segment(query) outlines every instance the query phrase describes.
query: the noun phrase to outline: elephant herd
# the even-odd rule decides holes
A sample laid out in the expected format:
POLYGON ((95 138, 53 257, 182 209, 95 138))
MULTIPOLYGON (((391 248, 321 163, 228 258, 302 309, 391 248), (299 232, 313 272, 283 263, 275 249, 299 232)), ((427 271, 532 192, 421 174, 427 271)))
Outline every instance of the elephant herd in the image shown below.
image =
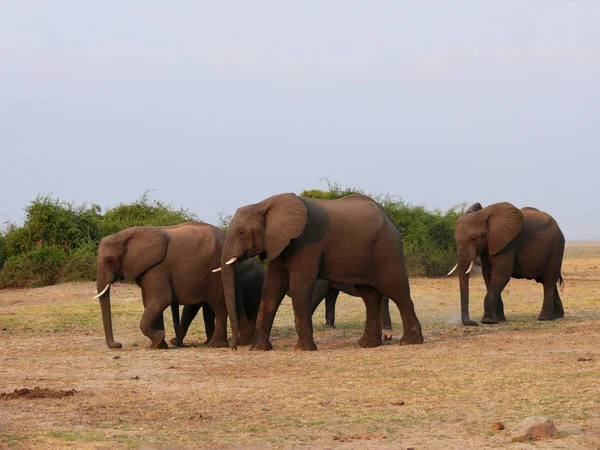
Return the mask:
MULTIPOLYGON (((98 253, 97 285, 106 341, 109 348, 121 348, 121 343, 114 341, 111 317, 110 286, 117 280, 134 280, 141 287, 144 309, 139 327, 154 348, 166 348, 163 311, 171 306, 175 334, 172 345, 182 345, 191 322, 202 307, 208 346, 227 347, 227 316, 231 326, 231 348, 250 344, 254 350, 272 350, 270 335, 276 312, 286 294, 291 297, 298 340, 293 349, 314 350, 312 314, 325 297, 327 326, 334 327, 336 298, 340 291, 363 298, 366 309, 366 322, 359 346, 374 347, 382 344, 382 329, 391 327, 389 299, 397 305, 402 318, 403 334, 399 344, 419 344, 423 342, 421 326, 414 309, 404 260, 402 238, 395 224, 380 205, 367 196, 356 194, 334 200, 309 199, 287 193, 270 197, 258 203, 238 208, 226 233, 209 224, 197 222, 161 227, 130 227, 101 240, 98 253), (257 262, 256 256, 269 262, 267 271, 257 262), (184 308, 180 320, 179 305, 184 308)), ((457 264, 453 270, 459 270, 462 321, 464 325, 478 325, 469 316, 469 276, 475 259, 479 257, 487 290, 482 322, 490 324, 506 320, 501 293, 511 277, 534 279, 544 287, 544 298, 539 320, 549 320, 565 316, 557 288, 561 275, 564 237, 554 218, 534 208, 519 209, 508 203, 498 203, 484 208, 477 202, 458 221, 456 226, 457 264)))

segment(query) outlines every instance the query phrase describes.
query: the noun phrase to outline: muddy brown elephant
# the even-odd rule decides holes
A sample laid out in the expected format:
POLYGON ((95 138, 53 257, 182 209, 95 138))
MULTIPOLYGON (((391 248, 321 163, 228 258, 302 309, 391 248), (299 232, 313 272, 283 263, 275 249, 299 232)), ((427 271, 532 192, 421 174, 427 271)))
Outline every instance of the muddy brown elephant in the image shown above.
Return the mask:
POLYGON ((557 283, 562 283, 561 269, 565 242, 564 236, 557 223, 551 216, 534 208, 529 207, 518 209, 510 203, 504 202, 490 205, 484 208, 478 203, 473 204, 464 215, 459 218, 455 231, 455 237, 457 248, 457 264, 448 275, 458 268, 461 302, 461 316, 463 324, 473 326, 478 324, 469 318, 469 276, 476 256, 480 256, 482 271, 487 291, 484 301, 484 311, 482 323, 493 324, 506 320, 501 293, 511 278, 535 280, 543 285, 544 299, 538 320, 551 320, 564 317, 564 311, 557 287, 557 283))
POLYGON ((358 343, 363 347, 374 347, 382 344, 380 316, 382 294, 387 296, 398 305, 402 317, 404 332, 400 344, 419 344, 423 342, 421 327, 410 294, 409 283, 404 261, 402 238, 395 224, 380 205, 367 196, 356 194, 335 200, 321 200, 304 198, 288 193, 273 196, 258 203, 239 208, 233 217, 228 228, 221 261, 222 279, 233 336, 232 347, 236 348, 238 342, 236 338, 240 316, 240 305, 236 293, 236 282, 240 262, 256 255, 270 260, 257 319, 258 338, 254 350, 272 350, 270 335, 276 311, 289 288, 291 294, 298 340, 294 348, 298 350, 316 350, 313 335, 311 298, 317 278, 353 286, 360 294, 366 305, 366 322, 364 332, 358 343))
MULTIPOLYGON (((98 252, 97 283, 101 308, 106 341, 109 348, 120 348, 121 344, 114 340, 112 327, 110 301, 110 286, 117 280, 134 280, 141 287, 144 309, 139 328, 151 341, 151 348, 166 348, 163 318, 163 311, 171 305, 198 305, 205 302, 215 314, 215 328, 209 343, 211 347, 227 347, 227 313, 221 279, 210 271, 220 261, 225 235, 220 229, 202 222, 192 222, 174 226, 162 227, 130 227, 101 240, 98 252)), ((256 317, 264 279, 264 271, 256 260, 247 260, 239 268, 240 275, 236 288, 244 290, 243 305, 248 317, 240 326, 242 344, 250 345, 254 341, 256 317)), ((176 336, 179 327, 175 324, 176 336)), ((178 342, 183 341, 179 335, 178 342)))
MULTIPOLYGON (((335 328, 335 312, 337 299, 340 292, 343 292, 351 296, 360 297, 360 293, 353 287, 349 285, 329 282, 330 281, 318 279, 315 285, 312 298, 312 309, 313 313, 325 298, 325 308, 326 326, 330 328, 335 328)), ((388 330, 392 329, 392 324, 389 309, 389 298, 384 296, 382 299, 381 316, 380 314, 381 325, 383 330, 388 330)))

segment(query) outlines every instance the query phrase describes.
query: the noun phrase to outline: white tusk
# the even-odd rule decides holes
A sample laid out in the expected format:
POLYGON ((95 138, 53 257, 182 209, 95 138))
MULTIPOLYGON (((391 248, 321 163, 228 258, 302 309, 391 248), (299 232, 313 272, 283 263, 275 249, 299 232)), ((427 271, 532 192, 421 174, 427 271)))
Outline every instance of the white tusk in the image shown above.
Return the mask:
POLYGON ((448 272, 447 276, 449 276, 457 269, 458 265, 457 263, 451 270, 452 271, 448 272))
POLYGON ((219 272, 223 269, 220 267, 212 270, 213 273, 219 272))
POLYGON ((228 261, 227 260, 226 265, 229 265, 235 262, 235 260, 236 262, 238 258, 237 257, 233 257, 228 261))
POLYGON ((469 274, 472 269, 474 265, 474 260, 472 260, 468 269, 468 270, 464 273, 469 274))
POLYGON ((108 283, 102 292, 101 292, 92 298, 95 299, 96 299, 100 297, 109 289, 110 285, 110 283, 108 283))

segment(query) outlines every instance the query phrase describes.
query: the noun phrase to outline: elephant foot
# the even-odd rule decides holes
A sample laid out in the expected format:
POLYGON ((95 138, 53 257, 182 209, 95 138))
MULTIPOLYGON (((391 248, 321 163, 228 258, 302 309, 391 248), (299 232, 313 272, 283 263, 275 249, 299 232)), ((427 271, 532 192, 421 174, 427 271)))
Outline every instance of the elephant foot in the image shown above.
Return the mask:
POLYGON ((239 339, 239 344, 237 345, 244 346, 250 346, 254 343, 255 337, 254 339, 254 335, 250 334, 246 335, 241 335, 239 339))
POLYGON ((111 342, 107 342, 107 346, 111 349, 118 349, 122 348, 122 344, 118 342, 113 341, 111 342))
POLYGON ((497 317, 493 317, 483 316, 481 322, 485 324, 495 324, 499 323, 499 319, 497 317))
POLYGON ((503 315, 501 315, 497 317, 497 319, 499 323, 506 322, 507 320, 505 316, 503 315))
POLYGON ((404 334, 400 340, 400 345, 414 345, 421 344, 425 341, 421 332, 417 333, 419 334, 404 334))
POLYGON ((184 347, 184 345, 182 341, 178 341, 177 338, 173 338, 169 341, 173 346, 180 347, 184 347))
POLYGON ((329 328, 334 329, 337 327, 333 324, 335 323, 326 322, 326 325, 325 323, 326 328, 329 328))
POLYGON ((300 340, 294 345, 293 350, 296 351, 316 351, 317 347, 314 341, 309 342, 301 341, 300 340))
POLYGON ((392 328, 391 322, 390 324, 386 323, 385 323, 383 324, 382 325, 382 330, 391 330, 392 328))
POLYGON ((381 335, 376 337, 374 336, 369 336, 363 335, 358 341, 358 345, 363 348, 369 348, 376 347, 382 345, 382 340, 381 335))
POLYGON ((475 321, 467 318, 466 319, 462 319, 462 322, 464 326, 476 326, 480 325, 475 321))
POLYGON ((228 343, 227 339, 210 339, 212 340, 208 343, 208 347, 213 348, 220 348, 229 347, 229 343, 228 343))
POLYGON ((537 319, 541 321, 550 321, 555 320, 555 317, 553 313, 547 313, 541 312, 538 316, 538 318, 537 319))
POLYGON ((251 346, 251 350, 265 351, 269 351, 273 349, 273 347, 269 340, 265 340, 267 341, 260 341, 256 343, 257 344, 252 347, 251 346))
POLYGON ((168 345, 164 339, 157 344, 152 343, 148 348, 151 349, 168 349, 168 345))
POLYGON ((564 318, 564 309, 557 310, 555 309, 554 313, 554 317, 558 319, 560 318, 564 318))

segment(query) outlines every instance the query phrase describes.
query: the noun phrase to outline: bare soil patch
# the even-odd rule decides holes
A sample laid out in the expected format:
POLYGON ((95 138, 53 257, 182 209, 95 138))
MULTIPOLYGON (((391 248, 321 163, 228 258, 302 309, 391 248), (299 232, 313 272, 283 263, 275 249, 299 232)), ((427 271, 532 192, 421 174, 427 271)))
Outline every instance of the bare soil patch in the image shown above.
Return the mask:
MULTIPOLYGON (((316 352, 292 352, 296 339, 291 301, 285 299, 277 315, 272 340, 275 350, 267 353, 205 348, 202 320, 193 322, 188 347, 152 351, 138 328, 142 310, 140 290, 134 285, 116 285, 112 291, 114 335, 125 347, 111 351, 105 346, 99 306, 93 299, 94 283, 75 283, 36 289, 0 292, 0 391, 9 394, 0 396, 0 448, 405 448, 531 448, 532 444, 510 443, 509 430, 527 416, 552 417, 559 431, 559 439, 534 443, 536 448, 600 448, 600 258, 593 249, 565 259, 563 300, 566 318, 551 322, 536 321, 542 302, 542 286, 532 281, 512 280, 503 295, 508 323, 468 328, 456 324, 459 313, 458 278, 411 279, 412 296, 425 333, 424 345, 398 346, 401 333, 399 311, 392 307, 392 341, 373 349, 360 349, 357 344, 364 324, 365 309, 362 300, 340 295, 335 330, 324 328, 324 304, 314 315, 316 352), (21 401, 8 397, 27 386, 39 386, 39 391, 64 394, 35 397, 35 401, 21 401), (500 421, 507 430, 497 429, 500 421)), ((480 319, 485 290, 481 277, 471 278, 471 316, 480 319)), ((174 335, 168 310, 165 315, 168 339, 174 335)))
POLYGON ((68 397, 73 395, 78 392, 74 389, 65 391, 57 390, 53 390, 45 388, 36 387, 32 389, 26 388, 16 389, 12 392, 6 393, 0 393, 0 400, 9 399, 19 399, 17 398, 25 399, 48 398, 59 398, 68 397))

